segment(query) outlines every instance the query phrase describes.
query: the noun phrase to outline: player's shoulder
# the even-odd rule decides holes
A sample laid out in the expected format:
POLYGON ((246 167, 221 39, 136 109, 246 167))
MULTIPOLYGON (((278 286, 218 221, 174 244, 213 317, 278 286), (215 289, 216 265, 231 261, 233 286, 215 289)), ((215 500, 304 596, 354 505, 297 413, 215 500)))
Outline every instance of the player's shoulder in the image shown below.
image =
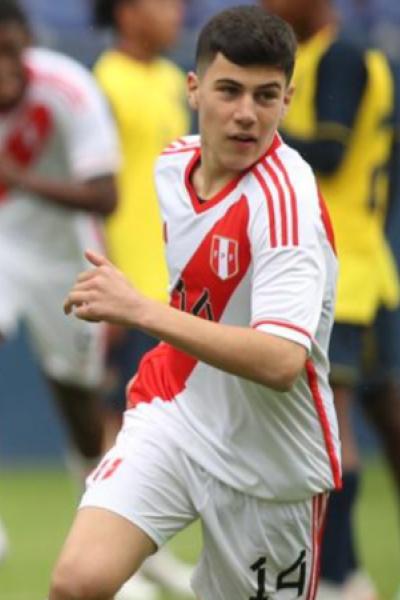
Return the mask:
POLYGON ((252 169, 252 173, 259 185, 265 193, 277 190, 279 194, 288 193, 293 197, 300 197, 304 195, 314 194, 316 189, 316 182, 314 174, 310 166, 302 157, 299 152, 288 145, 278 136, 269 151, 264 155, 252 169))
POLYGON ((30 84, 37 94, 40 94, 50 102, 53 100, 61 100, 73 106, 85 105, 92 98, 97 96, 99 92, 92 75, 89 70, 77 61, 70 57, 56 51, 39 47, 29 48, 25 54, 24 60, 30 75, 30 84))
POLYGON ((246 186, 243 191, 249 200, 252 226, 257 230, 268 229, 271 237, 271 246, 276 248, 297 245, 304 235, 319 219, 320 214, 318 192, 315 178, 311 169, 298 152, 287 145, 278 136, 270 149, 253 167, 246 177, 246 186))
POLYGON ((156 165, 156 173, 167 169, 182 169, 187 165, 200 150, 200 135, 186 135, 176 139, 165 148, 158 158, 156 165))

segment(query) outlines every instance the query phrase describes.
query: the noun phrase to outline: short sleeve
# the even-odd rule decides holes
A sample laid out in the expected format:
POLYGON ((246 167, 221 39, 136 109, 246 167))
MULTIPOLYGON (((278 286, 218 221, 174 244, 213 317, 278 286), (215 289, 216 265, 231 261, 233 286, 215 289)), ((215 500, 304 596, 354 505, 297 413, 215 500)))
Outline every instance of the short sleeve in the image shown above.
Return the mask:
MULTIPOLYGON (((275 183, 276 193, 272 190, 264 202, 260 202, 250 222, 249 235, 252 247, 253 266, 251 312, 251 325, 259 330, 302 344, 309 352, 320 319, 326 278, 326 268, 320 235, 322 227, 319 216, 317 189, 311 171, 305 178, 298 177, 288 185, 288 178, 276 177, 275 183)), ((273 188, 272 182, 267 179, 266 184, 273 188)))
POLYGON ((109 174, 115 173, 120 167, 120 155, 118 138, 114 121, 107 103, 95 81, 88 72, 85 78, 81 77, 80 86, 80 92, 75 102, 65 99, 59 118, 65 135, 66 147, 71 172, 78 179, 86 180, 109 174))

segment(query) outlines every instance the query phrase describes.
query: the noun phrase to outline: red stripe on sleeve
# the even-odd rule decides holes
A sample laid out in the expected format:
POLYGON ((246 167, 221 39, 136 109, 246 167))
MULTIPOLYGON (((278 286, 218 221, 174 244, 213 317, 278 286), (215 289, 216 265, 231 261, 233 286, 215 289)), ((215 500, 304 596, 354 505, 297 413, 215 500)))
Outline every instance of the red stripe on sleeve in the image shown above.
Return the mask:
POLYGON ((306 330, 294 324, 289 323, 276 320, 269 319, 267 320, 263 320, 255 322, 251 327, 256 328, 261 325, 274 325, 288 328, 298 332, 305 336, 311 340, 312 340, 312 335, 306 330))
POLYGON ((295 192, 286 169, 282 162, 279 158, 276 152, 274 152, 271 157, 273 161, 276 165, 282 174, 289 191, 290 196, 290 200, 292 215, 292 237, 293 245, 299 245, 299 230, 298 219, 297 200, 295 192))
POLYGON ((278 193, 280 213, 281 213, 281 224, 282 246, 288 246, 288 233, 287 214, 285 200, 285 193, 282 186, 276 173, 270 164, 266 160, 263 161, 263 165, 271 178, 276 188, 278 193))
POLYGON ((326 235, 331 246, 335 254, 337 254, 336 249, 334 230, 332 224, 328 210, 324 199, 320 191, 318 190, 319 203, 320 207, 321 215, 322 222, 325 229, 326 235))
POLYGON ((264 179, 256 167, 253 171, 255 176, 261 187, 266 199, 267 206, 269 219, 270 233, 270 243, 272 248, 276 248, 277 246, 276 228, 275 217, 273 202, 271 194, 264 179))

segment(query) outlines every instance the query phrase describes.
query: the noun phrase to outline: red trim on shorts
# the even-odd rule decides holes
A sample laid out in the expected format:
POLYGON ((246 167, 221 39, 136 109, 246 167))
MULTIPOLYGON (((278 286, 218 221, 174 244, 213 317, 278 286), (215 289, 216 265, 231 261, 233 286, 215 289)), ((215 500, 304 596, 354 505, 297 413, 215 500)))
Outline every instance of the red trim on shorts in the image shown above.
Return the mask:
POLYGON ((318 376, 314 365, 311 359, 306 360, 306 370, 309 386, 321 425, 325 443, 331 467, 335 489, 340 490, 342 486, 340 464, 335 449, 328 419, 320 392, 318 382, 318 376))
POLYGON ((286 168, 278 156, 276 151, 272 154, 271 158, 278 168, 282 174, 289 191, 290 200, 292 216, 292 241, 293 245, 299 245, 299 227, 298 220, 297 199, 295 191, 290 179, 286 168))
POLYGON ((310 571, 309 583, 306 598, 306 600, 312 600, 315 596, 315 591, 316 587, 317 587, 315 583, 317 571, 317 506, 317 502, 318 496, 314 496, 312 499, 312 507, 311 526, 312 548, 311 568, 310 571))
POLYGON ((312 500, 313 504, 312 509, 313 510, 312 521, 313 551, 312 565, 311 569, 309 585, 306 600, 314 600, 318 589, 320 570, 321 548, 323 536, 326 515, 327 503, 329 495, 328 493, 322 493, 317 496, 314 496, 312 500))
POLYGON ((311 340, 313 339, 312 335, 306 330, 294 324, 289 323, 277 320, 269 319, 261 320, 256 322, 252 324, 252 328, 256 328, 261 325, 275 325, 288 328, 296 331, 302 334, 311 340))

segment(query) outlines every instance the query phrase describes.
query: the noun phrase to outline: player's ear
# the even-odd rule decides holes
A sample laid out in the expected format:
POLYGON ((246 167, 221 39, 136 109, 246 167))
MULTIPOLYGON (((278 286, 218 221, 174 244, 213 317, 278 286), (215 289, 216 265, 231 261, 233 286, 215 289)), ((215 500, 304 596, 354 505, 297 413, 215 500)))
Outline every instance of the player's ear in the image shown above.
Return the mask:
POLYGON ((192 71, 187 74, 187 94, 189 105, 191 109, 197 111, 198 109, 198 100, 199 80, 197 74, 192 71))
POLYGON ((295 89, 294 85, 289 85, 285 91, 284 96, 281 114, 281 120, 283 120, 286 115, 292 99, 295 89))

